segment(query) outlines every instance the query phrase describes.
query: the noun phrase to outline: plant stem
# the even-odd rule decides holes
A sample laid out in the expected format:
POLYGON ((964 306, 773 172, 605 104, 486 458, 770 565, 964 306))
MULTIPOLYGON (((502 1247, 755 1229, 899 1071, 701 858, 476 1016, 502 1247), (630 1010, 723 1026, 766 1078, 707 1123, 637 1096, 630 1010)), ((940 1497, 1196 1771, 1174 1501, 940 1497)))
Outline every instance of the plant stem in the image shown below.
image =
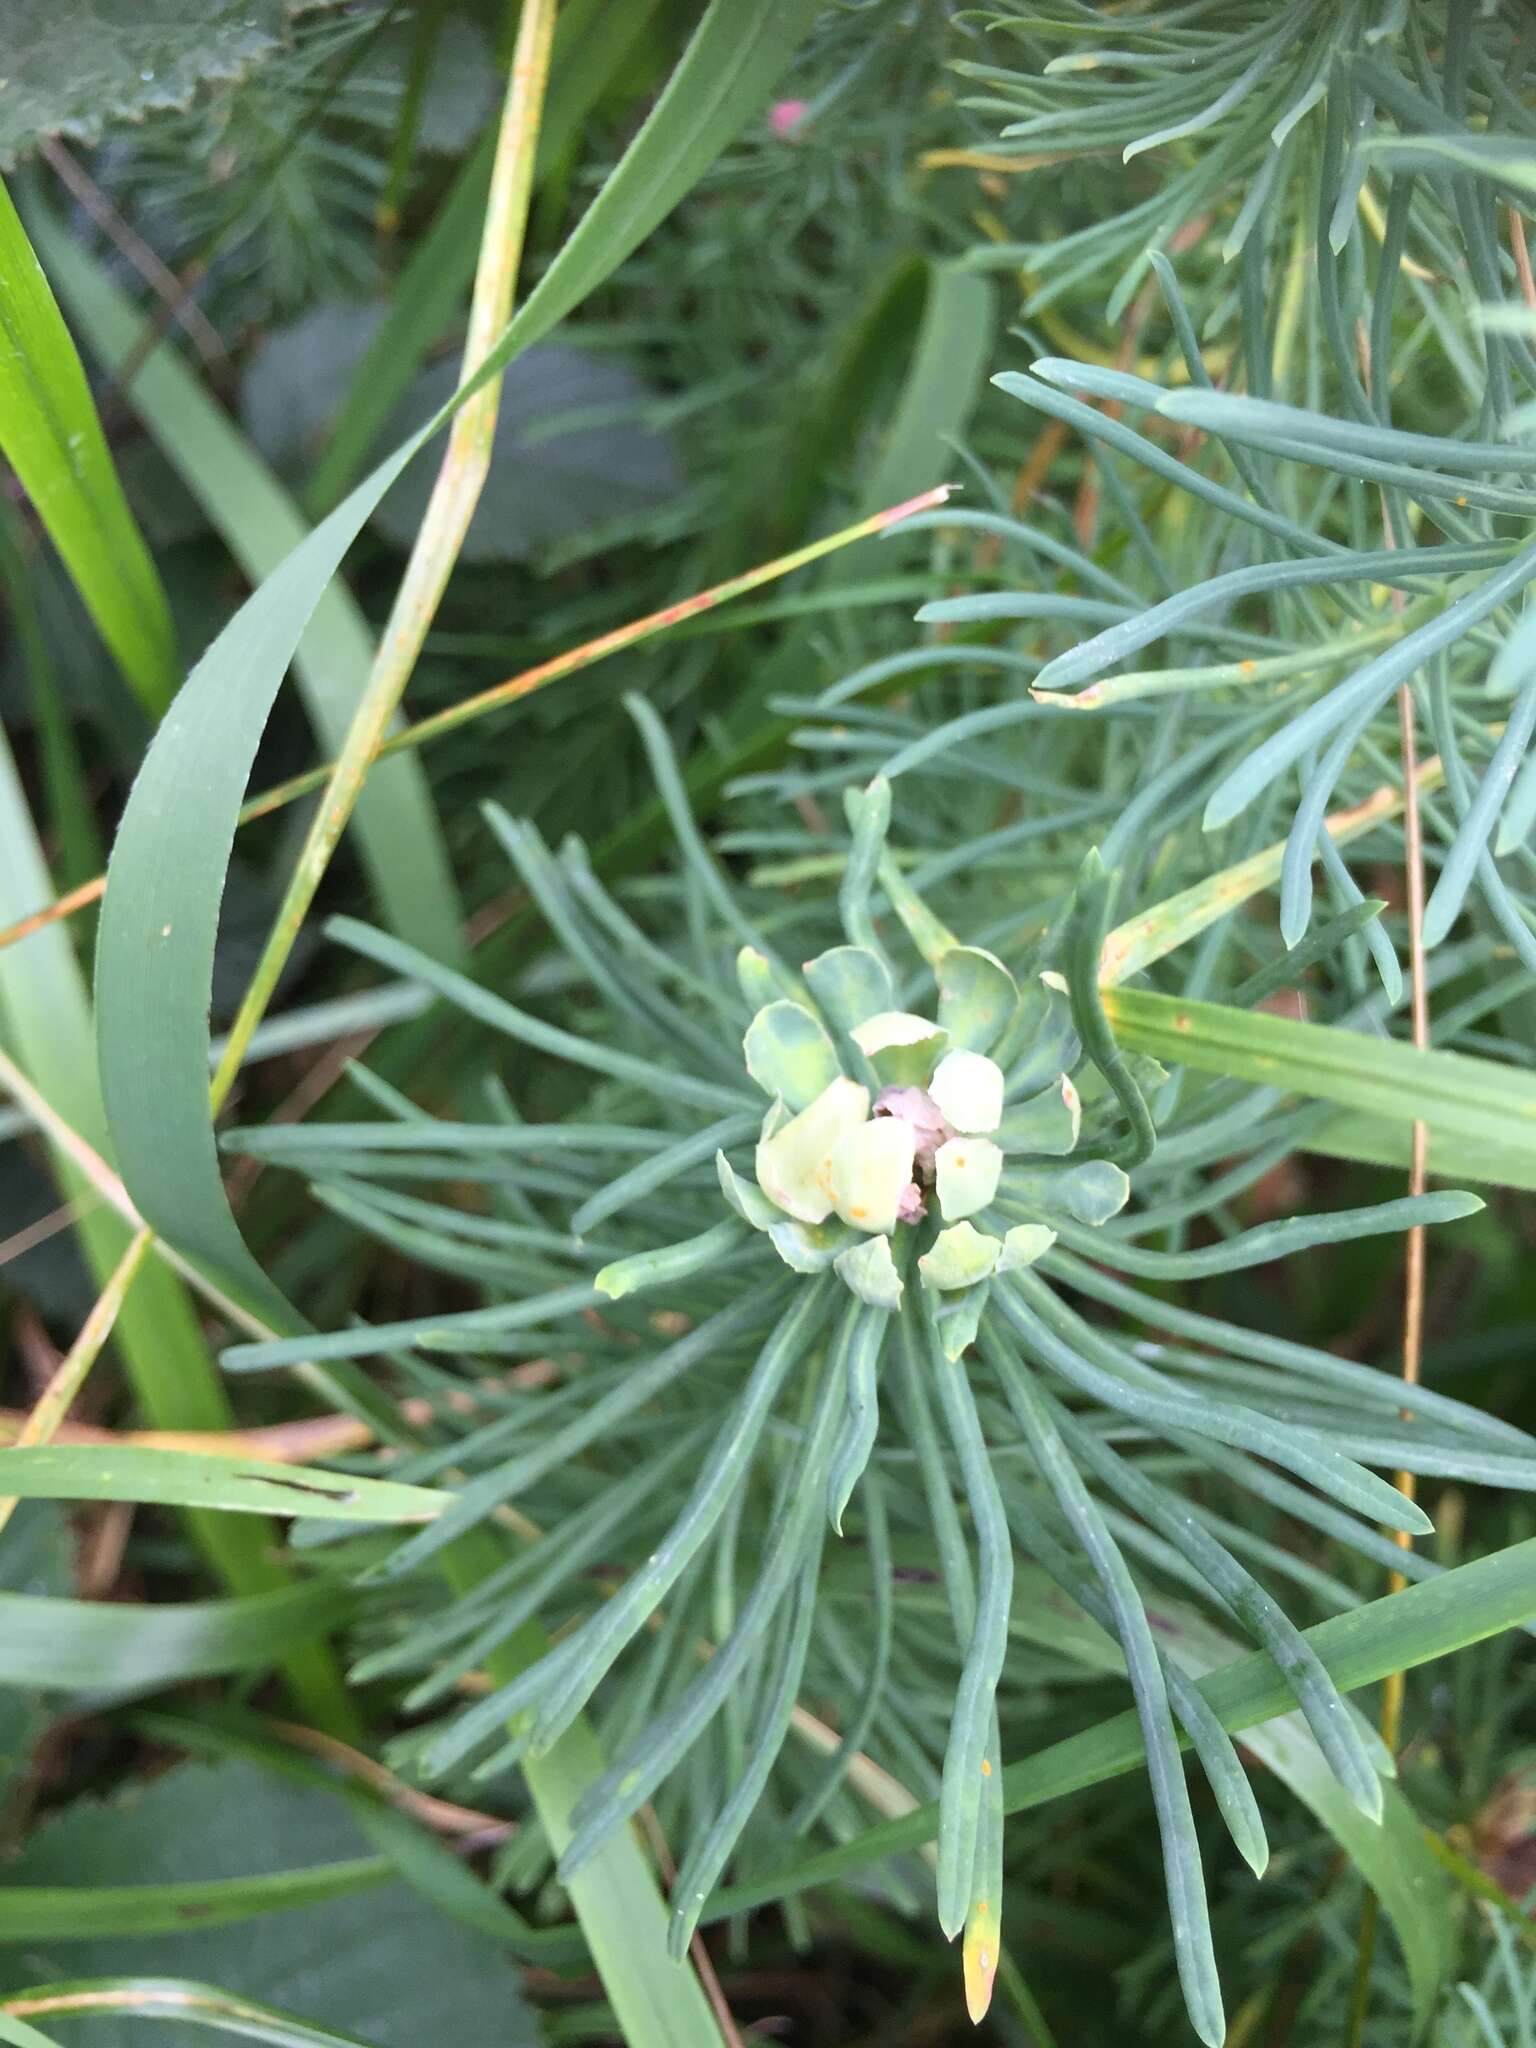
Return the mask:
MULTIPOLYGON (((223 1102, 270 999, 405 688, 461 548, 488 470, 499 403, 500 378, 493 378, 456 414, 444 459, 363 695, 295 866, 271 933, 229 1035, 211 1090, 215 1108, 223 1102)), ((524 0, 500 129, 462 367, 466 379, 480 367, 508 322, 522 250, 555 17, 555 0, 524 0)))
MULTIPOLYGON (((1410 682, 1404 681, 1396 692, 1403 787, 1405 884, 1409 930, 1411 1035, 1414 1048, 1427 1051, 1430 1041, 1424 935, 1425 884, 1414 700, 1410 682)), ((1401 1376, 1406 1387, 1417 1385, 1421 1376, 1427 1235, 1424 1225, 1413 1225, 1406 1234, 1401 1376)), ((1363 1897, 1346 2037, 1348 2048, 1360 2048, 1368 2015, 1381 1900, 1369 1887, 1363 1897)), ((1400 1746, 1405 1677, 1400 1668, 1383 1677, 1378 1724, 1384 1742, 1394 1757, 1400 1746)), ((1428 1126, 1422 1119, 1412 1124, 1408 1193, 1412 1199, 1423 1195, 1427 1184, 1428 1126)), ((1395 1474, 1395 1484, 1410 1502, 1417 1497, 1416 1474, 1402 1469, 1395 1474)), ((1383 528, 1388 547, 1396 545, 1394 522, 1383 494, 1383 528)), ((1388 1594, 1401 1593, 1409 1581, 1395 1570, 1389 1575, 1388 1594)), ((1392 1538, 1401 1549, 1411 1549, 1411 1535, 1399 1529, 1392 1538)), ((1369 350, 1362 340, 1365 376, 1371 376, 1369 350)), ((1403 593, 1395 592, 1394 611, 1404 610, 1403 593)), ((1412 1410, 1403 1408, 1400 1419, 1411 1423, 1412 1410)))
MULTIPOLYGON (((880 534, 906 518, 945 503, 952 486, 941 485, 818 540, 594 638, 381 739, 369 763, 424 744, 646 640, 666 630, 782 578, 857 541, 880 534)), ((0 950, 98 901, 105 888, 105 875, 99 875, 0 931, 0 950)), ((340 764, 333 761, 296 775, 248 800, 239 815, 241 825, 268 815, 329 782, 340 764)))
MULTIPOLYGON (((125 1297, 153 1241, 153 1233, 142 1224, 136 1231, 71 1346, 16 1435, 13 1446, 20 1448, 50 1442, 65 1419, 114 1325, 125 1297)), ((17 1504, 16 1496, 0 1498, 0 1532, 5 1527, 17 1504)))

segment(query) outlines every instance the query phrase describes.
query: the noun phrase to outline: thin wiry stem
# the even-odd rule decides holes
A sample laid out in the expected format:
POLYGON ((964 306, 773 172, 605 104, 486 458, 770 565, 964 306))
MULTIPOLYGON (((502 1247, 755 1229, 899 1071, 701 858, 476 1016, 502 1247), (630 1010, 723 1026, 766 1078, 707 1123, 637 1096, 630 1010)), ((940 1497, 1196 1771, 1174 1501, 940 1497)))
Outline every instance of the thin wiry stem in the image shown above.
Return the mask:
POLYGON ((163 262, 154 249, 130 226, 57 135, 43 138, 38 150, 67 190, 160 300, 167 313, 183 329, 206 366, 219 367, 228 361, 226 344, 191 295, 186 283, 163 262))
MULTIPOLYGON (((489 468, 501 388, 499 376, 488 381, 457 413, 432 495, 363 695, 293 871, 270 936, 232 1027, 210 1090, 215 1106, 223 1102, 273 992, 409 680, 462 546, 489 468)), ((485 362, 508 321, 521 259, 554 26, 555 0, 525 0, 499 134, 462 366, 466 380, 485 362)))
MULTIPOLYGON (((1411 690, 1406 683, 1397 692, 1405 789, 1404 815, 1406 879, 1410 951, 1412 1041, 1416 1048, 1427 1049, 1430 1042, 1425 951, 1422 930, 1425 894, 1421 819, 1416 778, 1415 714, 1411 690)), ((1423 1225, 1408 1230, 1405 1252, 1404 1299, 1401 1375, 1406 1387, 1417 1386, 1421 1373, 1427 1236, 1423 1225)), ((1362 1905, 1347 2035, 1348 2048, 1359 2048, 1367 2015, 1380 1912, 1378 1894, 1367 1888, 1362 1905)), ((1405 1675, 1397 1669, 1383 1679, 1379 1723, 1383 1740, 1395 1754, 1400 1744, 1405 1675)), ((1427 1179, 1428 1133, 1425 1123, 1413 1123, 1408 1190, 1412 1198, 1424 1194, 1427 1179)), ((1417 1497, 1416 1475, 1406 1470, 1396 1473, 1395 1484, 1410 1501, 1417 1497)), ((1400 1593, 1409 1582, 1399 1571, 1389 1574, 1388 1593, 1400 1593)), ((1401 1549, 1411 1548, 1412 1538, 1406 1531, 1395 1531, 1392 1538, 1401 1549)), ((1412 1421, 1411 1409, 1401 1410, 1403 1421, 1412 1421)))
MULTIPOLYGON (((744 2040, 736 2024, 708 1951, 703 1931, 696 1927, 689 1942, 689 1949, 707 1998, 728 2048, 745 2048, 744 2040)), ((677 1872, 675 1863, 654 1806, 648 1801, 640 1811, 639 1819, 646 1835, 669 1897, 675 1886, 677 1872)))
MULTIPOLYGON (((430 742, 481 717, 507 707, 542 688, 634 646, 655 635, 786 576, 861 539, 877 536, 907 518, 944 504, 954 486, 940 485, 811 543, 598 636, 381 739, 368 764, 430 742)), ((0 930, 0 950, 98 901, 105 889, 105 874, 84 882, 46 906, 0 930)), ((330 761, 259 793, 244 805, 237 820, 242 825, 271 814, 324 785, 335 776, 340 763, 330 761)))
MULTIPOLYGON (((16 1449, 49 1443, 64 1421, 113 1328, 123 1302, 155 1238, 148 1226, 138 1227, 76 1337, 14 1439, 16 1449)), ((17 1496, 0 1498, 0 1532, 5 1528, 17 1504, 17 1496)))
MULTIPOLYGON (((1427 1050, 1430 1043, 1426 955, 1423 934, 1425 891, 1422 824, 1418 781, 1416 715, 1411 683, 1404 681, 1396 691, 1404 797, 1405 885, 1409 932, 1411 1037, 1416 1049, 1427 1050)), ((1406 1233, 1401 1373, 1405 1386, 1417 1386, 1421 1377, 1427 1235, 1423 1225, 1414 1225, 1406 1233)), ((1363 1898, 1347 2031, 1350 2048, 1359 2048, 1367 2016, 1381 1905, 1377 1893, 1368 1887, 1363 1898)), ((1385 1745, 1395 1755, 1400 1746, 1405 1674, 1396 1669, 1383 1680, 1378 1724, 1385 1745)), ((1408 1194, 1412 1199, 1422 1196, 1427 1185, 1428 1128, 1421 1119, 1412 1125, 1408 1194)), ((1395 1474, 1395 1484, 1410 1501, 1417 1498, 1416 1474, 1402 1469, 1395 1474)), ((1384 499, 1383 528, 1388 547, 1397 545, 1394 523, 1384 499)), ((1389 1576, 1388 1593, 1402 1592, 1409 1580, 1396 1570, 1389 1576)), ((1362 330, 1361 345, 1365 379, 1372 378, 1369 345, 1362 330)), ((1411 1549, 1412 1537, 1398 1529, 1392 1536, 1399 1549, 1411 1549)), ((1402 609, 1402 592, 1394 592, 1394 608, 1402 609)), ((1410 1408, 1400 1411, 1404 1422, 1413 1420, 1410 1408)))

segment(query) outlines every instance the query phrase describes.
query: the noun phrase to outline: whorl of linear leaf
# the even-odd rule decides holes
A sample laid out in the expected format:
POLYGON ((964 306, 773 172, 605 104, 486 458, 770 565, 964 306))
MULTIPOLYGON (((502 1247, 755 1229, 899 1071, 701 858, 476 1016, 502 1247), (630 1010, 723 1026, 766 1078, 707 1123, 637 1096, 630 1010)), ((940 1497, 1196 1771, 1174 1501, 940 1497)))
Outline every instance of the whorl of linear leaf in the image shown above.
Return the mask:
MULTIPOLYGON (((673 896, 692 941, 661 939, 597 881, 579 845, 553 854, 530 825, 491 821, 596 1010, 578 1037, 350 919, 331 928, 351 950, 467 1005, 510 1045, 553 1052, 589 1077, 589 1118, 528 1126, 498 1107, 486 1123, 392 1122, 263 1131, 250 1147, 311 1174, 325 1199, 377 1235, 454 1270, 501 1277, 486 1308, 231 1350, 228 1363, 253 1369, 313 1355, 420 1357, 470 1377, 479 1413, 445 1445, 392 1462, 392 1477, 427 1483, 450 1465, 464 1476, 438 1520, 377 1559, 371 1576, 408 1592, 418 1570, 508 1502, 548 1531, 471 1597, 445 1610, 436 1599, 372 1648, 359 1675, 406 1677, 426 1722, 403 1747, 427 1774, 544 1751, 596 1694, 626 1733, 615 1762, 578 1809, 566 1872, 698 1754, 719 1796, 691 1812, 673 1934, 684 1945, 773 1779, 806 1675, 836 1657, 839 1587, 859 1582, 886 1513, 933 1532, 954 1632, 902 1643, 951 1701, 932 1760, 942 1785, 937 1904, 942 1927, 967 1934, 968 1970, 995 1956, 999 1701, 1015 1540, 1120 1639, 1146 1736, 1187 2000, 1204 2039, 1221 2039, 1221 2007, 1193 1819, 1176 1755, 1183 1728, 1244 1854, 1261 1867, 1264 1835, 1229 1748, 1149 1632, 1131 1526, 1108 1505, 1119 1498, 1158 1531, 1188 1578, 1291 1672, 1297 1702, 1351 1802, 1378 1812, 1377 1756, 1269 1589, 1189 1508, 1182 1488, 1126 1457, 1127 1424, 1223 1475, 1278 1465, 1304 1501, 1374 1545, 1377 1522, 1419 1531, 1425 1519, 1370 1468, 1403 1464, 1536 1485, 1536 1452, 1516 1433, 1450 1401, 1401 1430, 1389 1381, 1374 1406, 1296 1410, 1285 1372, 1256 1361, 1228 1327, 1191 1318, 1210 1352, 1134 1347, 1081 1312, 1070 1243, 1111 1269, 1137 1260, 1114 1220, 1159 1162, 1136 1139, 1132 1182, 1110 1155, 1152 1120, 1163 1069, 1115 1047, 1102 1009, 1070 986, 1096 961, 1106 905, 1103 868, 1086 867, 1057 967, 961 944, 886 837, 892 794, 884 783, 849 794, 836 927, 823 900, 773 908, 731 883, 693 830, 661 731, 641 710, 684 853, 673 896), (449 1705, 458 1679, 536 1613, 561 1625, 544 1659, 465 1707, 449 1705), (390 1186, 443 1175, 484 1182, 505 1220, 478 1222, 390 1186), (532 1351, 556 1359, 559 1388, 533 1400, 503 1390, 497 1362, 532 1351), (947 1147, 996 1153, 977 1198, 944 1170, 947 1147), (699 1636, 714 1646, 696 1665, 675 1650, 699 1636), (587 1573, 600 1568, 613 1590, 595 1600, 587 1573)), ((1229 1265, 1261 1264, 1285 1249, 1467 1214, 1470 1197, 1434 1194, 1418 1202, 1260 1226, 1226 1243, 1229 1265)), ((864 1727, 896 1709, 888 1660, 855 1710, 864 1727)), ((1306 1352, 1313 1373, 1350 1370, 1306 1352)))

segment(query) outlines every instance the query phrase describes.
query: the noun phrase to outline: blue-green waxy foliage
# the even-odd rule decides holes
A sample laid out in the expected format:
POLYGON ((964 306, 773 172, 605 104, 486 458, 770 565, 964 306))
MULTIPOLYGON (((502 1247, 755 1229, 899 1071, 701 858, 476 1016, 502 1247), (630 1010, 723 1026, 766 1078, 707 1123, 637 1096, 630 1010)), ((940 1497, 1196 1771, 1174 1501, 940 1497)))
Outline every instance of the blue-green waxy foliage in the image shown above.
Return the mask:
MULTIPOLYGON (((985 59, 954 66, 1001 157, 1083 159, 1090 224, 1034 244, 1001 243, 972 252, 976 266, 1027 265, 1035 315, 1089 278, 1104 280, 1108 314, 1144 352, 1132 370, 1046 353, 993 379, 1032 416, 1079 436, 1118 506, 1146 485, 1169 485, 1184 500, 1183 545, 1139 527, 1137 596, 1039 666, 1032 688, 1045 702, 1103 716, 1157 698, 1186 726, 1240 703, 1256 715, 1232 718, 1206 766, 1201 801, 1208 834, 1267 818, 1284 826, 1280 930, 1294 948, 1312 927, 1318 863, 1337 911, 1360 907, 1363 892, 1324 820, 1377 786, 1397 752, 1400 693, 1406 693, 1426 774, 1425 833, 1434 873, 1423 938, 1440 949, 1469 909, 1529 969, 1536 965, 1530 836, 1536 786, 1527 758, 1536 705, 1530 662, 1536 321, 1521 277, 1536 127, 1529 96, 1529 17, 1522 7, 1285 0, 1283 5, 1141 12, 1112 42, 1082 8, 990 17, 985 59), (1129 207, 1121 178, 1092 163, 1109 148, 1121 163, 1159 161, 1168 169, 1129 207), (1092 203, 1106 175, 1114 180, 1114 204, 1092 203)), ((1052 611, 1035 590, 948 598, 925 615, 957 625, 1052 611)), ((1361 929, 1389 1000, 1403 985, 1398 954, 1377 918, 1361 929)))
MULTIPOLYGON (((228 1366, 249 1371, 318 1355, 392 1360, 439 1394, 472 1384, 475 1414, 463 1433, 391 1461, 391 1477, 420 1485, 460 1473, 438 1518, 367 1560, 368 1580, 397 1590, 396 1621, 376 1627, 356 1675, 401 1680, 424 1720, 400 1756, 429 1777, 466 1765, 492 1775, 552 1744, 589 1702, 608 1712, 614 1763, 584 1798, 560 1866, 568 1873, 653 1796, 682 1799, 672 1937, 681 1954, 720 1880, 751 1865, 750 1820, 792 1801, 797 1829, 846 1809, 850 1743, 806 1756, 800 1699, 841 1696, 846 1726, 874 1751, 891 1742, 938 1795, 937 1914, 946 1935, 964 1934, 968 1994, 998 1963, 1004 1747, 1023 1661, 1012 1641, 1015 1568, 1036 1567, 1119 1641, 1144 1737, 1186 2003, 1203 2040, 1224 2031, 1192 1797, 1179 1749, 1186 1743, 1243 1858, 1262 1871, 1265 1829, 1231 1742, 1150 1621, 1140 1578, 1151 1558, 1279 1664, 1323 1770, 1368 1822, 1382 1814, 1384 1752, 1269 1589, 1179 1483, 1127 1450, 1148 1437, 1178 1452, 1178 1469, 1285 1487, 1289 1503, 1374 1558, 1395 1556, 1377 1526, 1422 1533, 1427 1518, 1373 1468, 1407 1467, 1536 1487, 1536 1449, 1514 1428, 1430 1394, 1412 1432, 1399 1428, 1393 1383, 1300 1345, 1272 1346, 1136 1290, 1136 1273, 1176 1277, 1211 1254, 1143 1251, 1113 1229, 1157 1154, 1161 1067, 1116 1046, 1096 984, 1113 878, 1092 855, 1044 937, 1001 953, 963 941, 910 879, 889 783, 848 791, 836 907, 742 890, 697 836, 655 718, 637 704, 682 847, 662 943, 637 903, 609 893, 579 843, 551 852, 535 829, 492 810, 489 821, 595 1007, 573 1033, 367 926, 336 919, 335 941, 469 1009, 509 1050, 548 1052, 589 1078, 586 1114, 530 1125, 498 1086, 484 1122, 443 1124, 383 1090, 384 1121, 229 1134, 226 1144, 309 1172, 322 1201, 380 1238, 492 1287, 486 1307, 228 1351, 228 1366), (444 1610, 430 1567, 449 1542, 510 1506, 533 1523, 528 1544, 472 1595, 444 1610), (914 1530, 939 1560, 951 1638, 893 1598, 892 1545, 914 1530), (535 1614, 558 1626, 555 1647, 509 1682, 455 1705, 457 1682, 535 1614), (410 1192, 412 1181, 480 1180, 494 1211, 480 1218, 410 1192), (892 1676, 936 1667, 944 1712, 912 1725, 892 1676), (847 1599, 872 1600, 879 1646, 871 1662, 849 1657, 847 1599), (1130 1343, 1097 1314, 1110 1298, 1169 1342, 1130 1343), (524 1356, 549 1360, 556 1384, 526 1391, 499 1373, 524 1356)), ((1468 1215, 1475 1198, 1440 1195, 1257 1227, 1219 1246, 1222 1271, 1264 1263, 1289 1249, 1468 1215)))
MULTIPOLYGON (((311 1713, 460 1812, 297 1767, 367 1821, 369 1856, 225 1883, 215 1918, 405 1879, 525 1965, 597 1969, 608 2005, 552 2018, 552 2032, 684 2048, 751 2030, 747 1945, 850 1950, 837 2038, 884 2037, 891 1978, 920 2028, 963 1992, 1001 2040, 1534 2048, 1524 1966, 1450 1988, 1526 1924, 1485 1825, 1536 1695, 1498 1631, 1536 1628, 1523 1192, 1536 1188, 1536 284, 1536 12, 1515 0, 520 0, 254 2, 299 24, 269 65, 72 163, 54 148, 16 190, 53 291, 107 261, 92 184, 179 279, 166 302, 215 373, 208 382, 120 304, 101 421, 189 647, 217 632, 143 760, 75 673, 27 519, 0 521, 11 624, 3 658, 18 919, 52 893, 36 845, 58 838, 72 884, 100 866, 81 824, 120 817, 98 936, 99 1047, 113 1166, 165 1252, 192 1260, 242 1420, 280 1425, 258 1459, 73 1434, 0 1451, 0 1495, 22 1496, 0 1610, 0 1767, 17 1766, 56 1709, 111 1731, 64 1746, 81 1840, 107 1780, 170 1745, 294 1773, 258 1716, 274 1661, 338 1660, 311 1713), (501 452, 413 679, 405 754, 371 771, 430 775, 473 926, 377 911, 306 933, 222 1124, 207 1091, 210 1016, 238 977, 246 894, 294 853, 266 777, 299 766, 279 687, 299 629, 365 525, 357 598, 380 615, 416 522, 387 456, 423 374, 447 391, 470 275, 507 248, 506 178, 531 114, 481 134, 512 36, 554 24, 516 309, 491 358, 517 373, 553 342, 603 403, 501 452), (27 1518, 62 1501, 147 1503, 110 1600, 25 1580, 27 1518), (287 1548, 292 1585, 184 1601, 165 1508, 287 1548), (540 490, 637 399, 679 474, 551 509, 540 490), (274 574, 229 477, 252 461, 224 401, 240 384, 249 428, 319 523, 274 574), (129 418, 144 420, 214 522, 172 501, 129 418), (715 1921, 722 2004, 713 2017, 684 1952, 715 1921), (378 1027, 365 1061, 261 1066, 378 1027), (258 588, 221 627, 229 546, 258 588), (306 402, 266 443, 296 359, 306 402), (329 330, 357 374, 332 381, 314 351, 329 330), (186 1717, 139 1704, 191 1684, 186 1717), (451 56, 474 19, 472 92, 451 56)), ((170 648, 143 548, 92 549, 38 490, 74 436, 54 434, 21 479, 129 680, 162 703, 170 648)), ((35 1939, 174 1935, 196 1884, 42 1884, 8 1886, 14 1998, 35 1939)), ((165 1356, 145 1268, 74 1421, 133 1429, 113 1371, 165 1356)), ((52 1097, 34 954, 70 962, 62 923, 4 954, 22 1069, 52 1097)), ((234 1921, 257 2036, 344 2048, 326 1999, 304 2023, 234 1921)), ((119 2015, 212 2024, 208 1996, 164 1978, 98 1984, 119 2015)), ((38 19, 128 12, 114 0, 11 0, 38 19)), ((315 901, 359 908, 345 860, 315 901)), ((394 2038, 355 1997, 336 2023, 394 2038)))

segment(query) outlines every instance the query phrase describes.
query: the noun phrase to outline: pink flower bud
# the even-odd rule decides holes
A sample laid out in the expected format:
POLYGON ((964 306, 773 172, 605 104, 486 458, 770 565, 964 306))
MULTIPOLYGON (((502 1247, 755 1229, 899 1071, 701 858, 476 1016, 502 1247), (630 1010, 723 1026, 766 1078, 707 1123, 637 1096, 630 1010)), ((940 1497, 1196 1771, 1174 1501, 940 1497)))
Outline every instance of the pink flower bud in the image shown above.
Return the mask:
POLYGON ((769 122, 775 136, 784 140, 793 139, 810 109, 809 102, 796 99, 785 99, 773 104, 769 112, 769 122))

